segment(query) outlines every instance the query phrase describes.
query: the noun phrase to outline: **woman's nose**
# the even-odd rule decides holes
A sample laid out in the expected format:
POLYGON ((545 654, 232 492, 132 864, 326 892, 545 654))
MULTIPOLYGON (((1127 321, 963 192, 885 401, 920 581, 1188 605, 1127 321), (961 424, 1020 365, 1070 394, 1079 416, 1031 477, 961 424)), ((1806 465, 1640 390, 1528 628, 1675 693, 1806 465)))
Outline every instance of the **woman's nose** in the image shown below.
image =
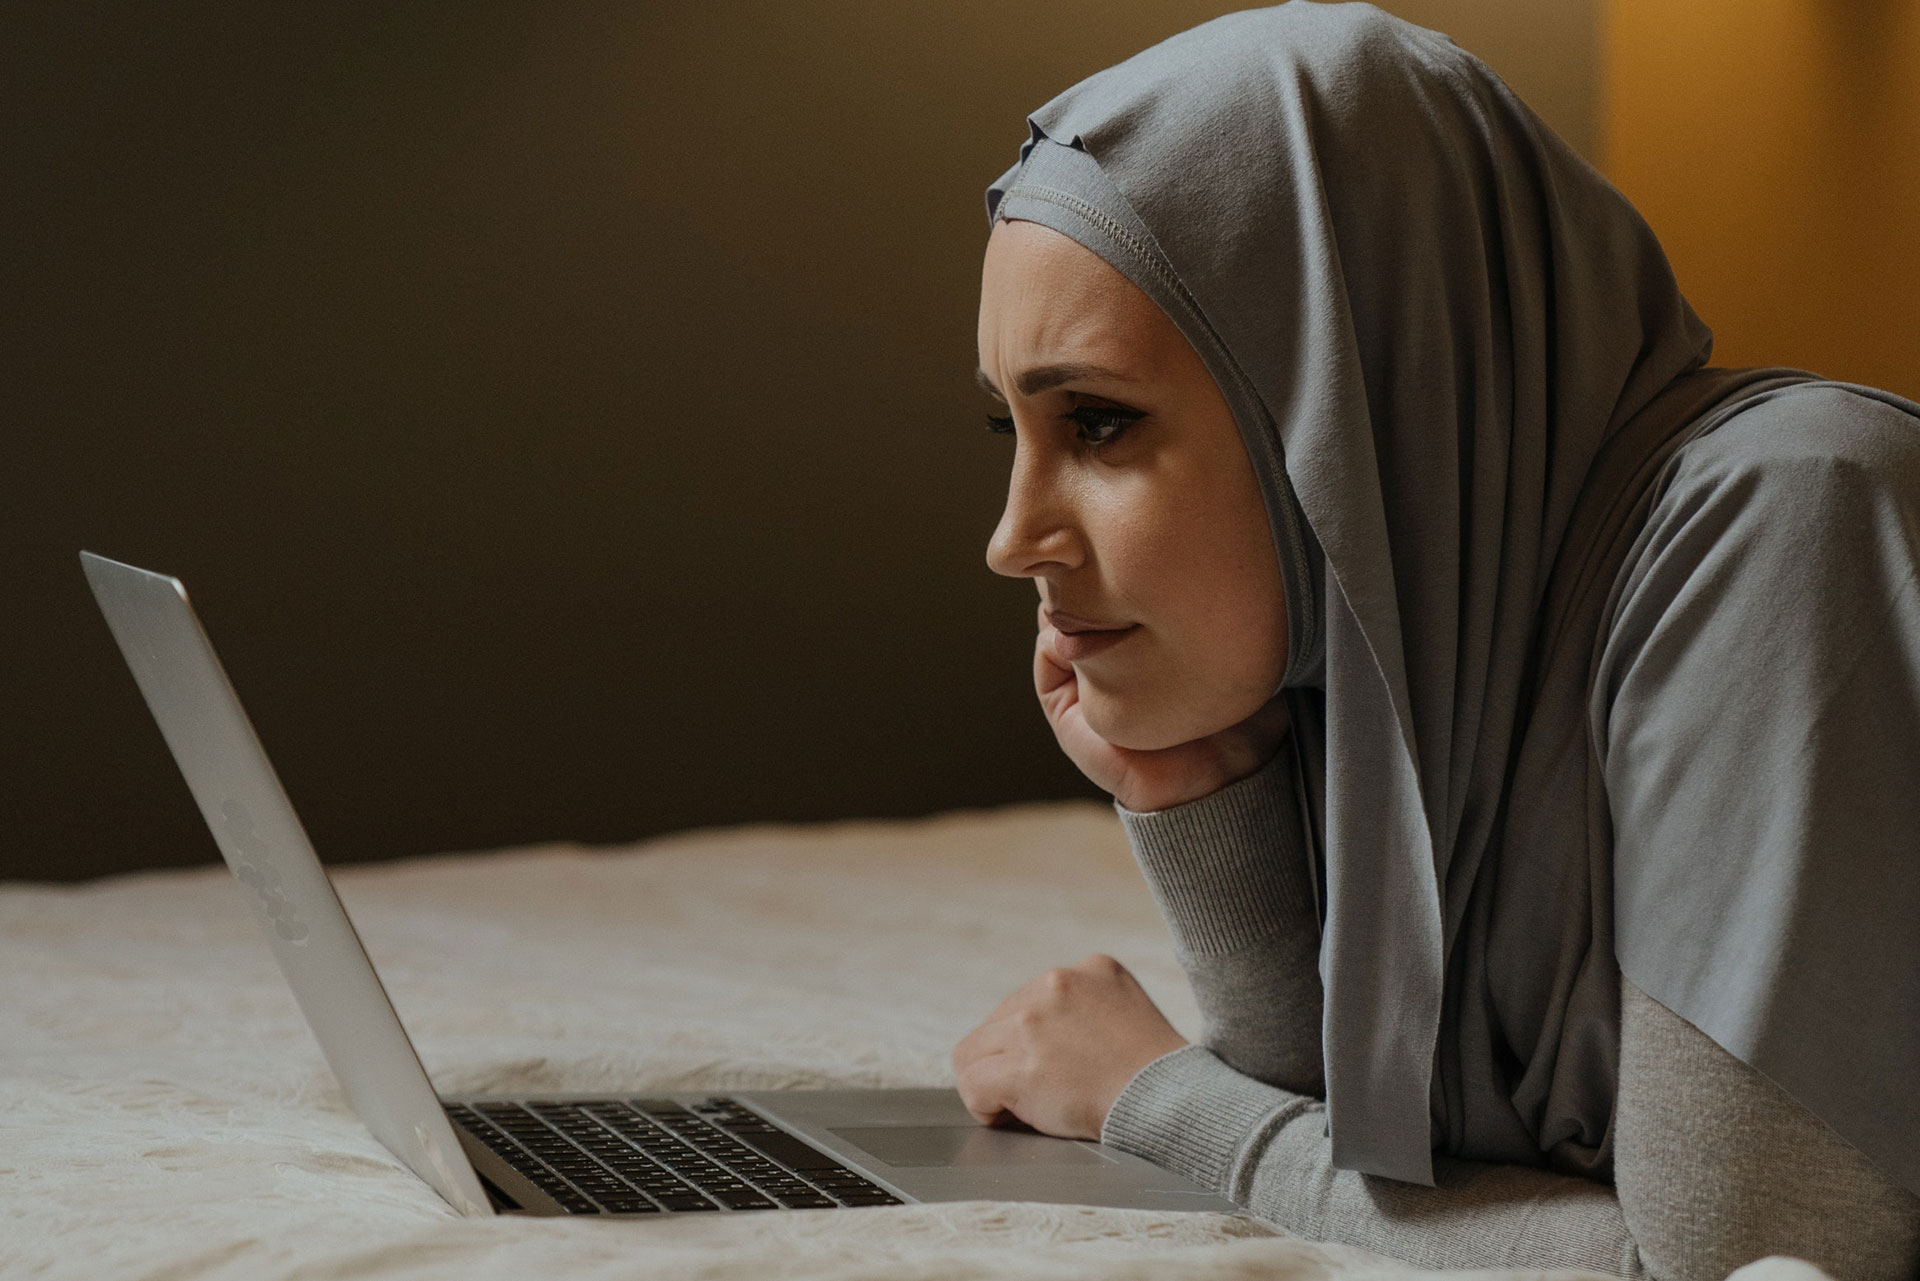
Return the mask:
POLYGON ((1029 451, 1017 449, 1006 505, 988 546, 986 561, 995 573, 1010 577, 1035 577, 1052 570, 1076 568, 1084 559, 1084 545, 1067 504, 1061 501, 1045 470, 1023 456, 1029 451))

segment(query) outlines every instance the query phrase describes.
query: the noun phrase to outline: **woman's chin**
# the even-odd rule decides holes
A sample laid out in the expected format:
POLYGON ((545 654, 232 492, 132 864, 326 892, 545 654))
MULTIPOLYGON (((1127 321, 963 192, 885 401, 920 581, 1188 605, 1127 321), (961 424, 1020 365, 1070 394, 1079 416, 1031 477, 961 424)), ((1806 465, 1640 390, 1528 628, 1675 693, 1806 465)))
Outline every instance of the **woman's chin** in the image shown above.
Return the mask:
POLYGON ((1088 727, 1103 740, 1118 748, 1135 751, 1158 751, 1203 737, 1211 731, 1198 730, 1187 717, 1171 714, 1175 709, 1154 705, 1147 700, 1117 697, 1088 689, 1083 680, 1080 697, 1080 708, 1088 727))

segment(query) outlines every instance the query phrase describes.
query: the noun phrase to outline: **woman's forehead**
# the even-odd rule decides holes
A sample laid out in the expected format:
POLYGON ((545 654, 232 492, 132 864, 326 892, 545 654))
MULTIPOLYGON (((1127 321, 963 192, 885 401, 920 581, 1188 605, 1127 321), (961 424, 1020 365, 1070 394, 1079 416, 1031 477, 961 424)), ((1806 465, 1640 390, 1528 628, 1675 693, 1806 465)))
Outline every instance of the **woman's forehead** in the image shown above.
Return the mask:
MULTIPOLYGON (((979 335, 982 370, 992 377, 998 358, 1022 363, 1081 364, 1135 376, 1163 362, 1167 341, 1184 342, 1174 325, 1152 300, 1097 254, 1057 230, 1026 221, 1002 220, 990 237, 983 271, 979 335)), ((1021 370, 1000 370, 1008 379, 1018 379, 1021 370)))

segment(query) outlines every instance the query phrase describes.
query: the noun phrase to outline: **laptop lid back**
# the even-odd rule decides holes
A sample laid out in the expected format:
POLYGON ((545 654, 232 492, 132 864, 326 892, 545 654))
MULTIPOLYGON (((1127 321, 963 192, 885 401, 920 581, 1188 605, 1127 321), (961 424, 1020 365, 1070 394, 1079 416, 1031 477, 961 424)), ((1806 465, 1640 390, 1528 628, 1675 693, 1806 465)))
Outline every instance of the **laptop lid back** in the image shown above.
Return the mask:
POLYGON ((247 890, 276 958, 351 1105, 374 1136, 462 1214, 491 1215, 490 1204, 444 1110, 227 677, 178 580, 82 552, 81 562, 99 605, 230 869, 247 890))

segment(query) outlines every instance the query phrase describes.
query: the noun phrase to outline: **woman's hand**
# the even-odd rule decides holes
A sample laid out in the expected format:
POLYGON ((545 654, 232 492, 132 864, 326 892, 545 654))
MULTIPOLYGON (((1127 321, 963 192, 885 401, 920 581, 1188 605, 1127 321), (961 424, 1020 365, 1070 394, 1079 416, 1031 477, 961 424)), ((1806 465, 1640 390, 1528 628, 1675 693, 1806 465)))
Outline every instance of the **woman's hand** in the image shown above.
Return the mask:
POLYGON ((1252 774, 1273 758, 1289 726, 1289 713, 1283 697, 1276 695, 1246 720, 1210 736, 1158 750, 1144 751, 1118 747, 1099 737, 1087 723, 1080 706, 1076 671, 1050 649, 1057 634, 1048 622, 1044 603, 1039 612, 1040 630, 1035 644, 1034 679, 1040 702, 1061 748, 1083 773, 1130 811, 1143 812, 1165 809, 1203 797, 1252 774))
POLYGON ((1126 968, 1110 956, 1096 954, 1070 967, 1048 971, 1016 990, 956 1046, 951 1056, 962 1100, 974 1116, 987 1125, 1013 1118, 1052 1136, 1097 1140, 1113 1102, 1140 1069, 1158 1057, 1186 1045, 1126 968))

